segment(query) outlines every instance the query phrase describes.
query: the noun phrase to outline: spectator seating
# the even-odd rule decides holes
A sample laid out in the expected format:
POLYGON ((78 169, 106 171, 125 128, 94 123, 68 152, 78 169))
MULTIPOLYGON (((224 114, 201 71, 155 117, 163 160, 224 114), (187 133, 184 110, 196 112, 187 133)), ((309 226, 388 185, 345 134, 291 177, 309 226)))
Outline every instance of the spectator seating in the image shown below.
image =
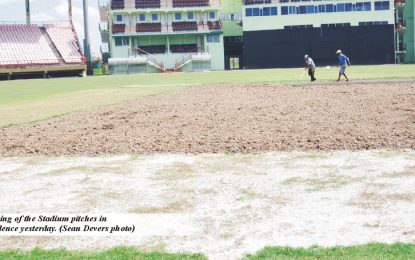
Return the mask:
POLYGON ((45 25, 46 31, 53 42, 58 51, 61 55, 65 63, 83 63, 83 56, 81 52, 81 49, 78 42, 77 37, 71 25, 45 25))
POLYGON ((245 0, 244 3, 244 5, 248 5, 263 4, 267 4, 271 3, 271 0, 245 0))
POLYGON ((219 21, 209 21, 207 22, 209 30, 221 30, 221 25, 219 21))
POLYGON ((182 53, 193 52, 197 52, 197 45, 195 44, 180 44, 178 45, 170 45, 170 49, 172 53, 182 53))
POLYGON ((208 6, 210 5, 209 0, 173 0, 173 7, 193 7, 208 6))
POLYGON ((111 9, 113 10, 120 9, 124 9, 125 7, 125 5, 124 0, 112 0, 111 3, 111 9))
POLYGON ((161 32, 161 23, 137 23, 136 26, 136 32, 161 32))
POLYGON ((172 22, 172 25, 173 31, 197 31, 198 29, 198 27, 197 22, 172 22))
POLYGON ((135 7, 138 8, 160 8, 161 5, 160 0, 135 0, 135 7))
POLYGON ((146 54, 143 51, 154 54, 161 53, 165 53, 166 49, 166 46, 164 45, 152 45, 150 46, 139 46, 137 50, 137 53, 140 54, 146 54))
POLYGON ((112 31, 114 34, 121 33, 125 33, 126 25, 124 24, 113 24, 112 27, 112 31))
POLYGON ((46 37, 37 25, 20 25, 14 24, 12 25, 0 25, 0 66, 5 65, 20 65, 24 66, 48 64, 59 64, 59 61, 48 41, 46 37))

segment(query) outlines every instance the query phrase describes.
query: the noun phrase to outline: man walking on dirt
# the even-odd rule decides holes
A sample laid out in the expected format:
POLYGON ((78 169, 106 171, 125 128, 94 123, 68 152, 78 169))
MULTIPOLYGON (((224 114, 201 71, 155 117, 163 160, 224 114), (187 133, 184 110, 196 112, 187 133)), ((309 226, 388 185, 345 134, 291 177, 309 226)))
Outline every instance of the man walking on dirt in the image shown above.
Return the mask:
POLYGON ((346 76, 345 71, 347 67, 347 66, 351 66, 351 64, 349 58, 343 54, 341 50, 337 50, 336 54, 338 55, 339 63, 338 67, 339 66, 340 66, 338 79, 337 82, 339 82, 342 74, 346 79, 346 81, 349 81, 348 77, 346 76))
POLYGON ((315 64, 311 57, 310 58, 307 54, 304 56, 305 62, 305 69, 308 69, 308 74, 311 78, 311 80, 312 82, 316 80, 316 78, 314 76, 315 72, 315 68, 316 68, 315 64))

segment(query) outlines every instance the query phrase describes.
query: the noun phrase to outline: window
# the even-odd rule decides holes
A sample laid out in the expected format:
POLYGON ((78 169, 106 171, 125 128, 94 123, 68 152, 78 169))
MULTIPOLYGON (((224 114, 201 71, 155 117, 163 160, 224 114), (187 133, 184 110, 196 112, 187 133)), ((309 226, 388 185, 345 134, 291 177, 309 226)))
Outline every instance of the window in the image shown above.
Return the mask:
POLYGON ((326 4, 326 12, 329 13, 333 12, 334 11, 334 7, 333 4, 326 4))
POLYGON ((252 8, 246 8, 246 16, 253 16, 252 8))
POLYGON ((284 15, 288 15, 288 7, 286 6, 282 6, 281 9, 281 14, 284 15))
POLYGON ((220 42, 220 36, 218 35, 207 35, 207 42, 220 42))
POLYGON ((324 5, 320 5, 318 6, 319 12, 320 13, 321 13, 325 12, 326 8, 326 6, 324 5))
POLYGON ((346 12, 350 12, 353 11, 353 8, 351 3, 346 3, 345 6, 345 10, 346 12))
POLYGON ((307 13, 309 14, 314 13, 314 6, 313 5, 309 5, 308 7, 307 5, 307 13))
POLYGON ((271 14, 272 16, 276 16, 278 14, 277 9, 277 7, 271 7, 271 14))
POLYGON ((371 11, 371 3, 369 2, 364 2, 364 11, 371 11))
POLYGON ((215 12, 209 12, 209 18, 211 19, 215 19, 216 17, 216 16, 215 12))
POLYGON ((187 14, 188 20, 193 20, 194 18, 194 14, 193 13, 189 13, 187 14))
POLYGON ((129 45, 129 38, 115 38, 115 46, 125 46, 129 45))
POLYGON ((271 11, 270 13, 270 7, 264 7, 262 13, 263 16, 270 16, 271 11))
POLYGON ((181 20, 181 13, 175 13, 175 20, 181 20))
POLYGON ((158 14, 152 14, 152 21, 158 21, 158 14))
POLYGON ((339 4, 335 5, 337 6, 337 12, 344 12, 345 10, 345 4, 339 4))
POLYGON ((123 16, 121 15, 116 15, 116 22, 123 22, 123 16))
POLYGON ((290 6, 289 9, 289 14, 297 14, 297 8, 294 6, 290 6))
POLYGON ((307 6, 299 6, 299 13, 302 14, 306 14, 307 12, 307 6))
POLYGON ((253 16, 260 16, 259 9, 260 8, 253 8, 253 16))
POLYGON ((145 21, 145 14, 139 14, 139 21, 145 21))
POLYGON ((390 9, 389 2, 390 1, 377 1, 379 2, 375 2, 375 10, 388 10, 390 9))

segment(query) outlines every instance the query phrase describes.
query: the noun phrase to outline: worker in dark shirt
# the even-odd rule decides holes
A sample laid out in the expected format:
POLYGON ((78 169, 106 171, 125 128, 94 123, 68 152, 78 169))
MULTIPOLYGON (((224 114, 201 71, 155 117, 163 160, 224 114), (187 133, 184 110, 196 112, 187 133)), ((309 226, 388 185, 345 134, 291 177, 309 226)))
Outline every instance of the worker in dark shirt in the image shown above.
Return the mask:
POLYGON ((313 59, 306 54, 304 57, 305 61, 305 69, 308 69, 308 74, 311 78, 311 80, 312 82, 316 80, 316 78, 314 76, 316 67, 314 62, 313 59))

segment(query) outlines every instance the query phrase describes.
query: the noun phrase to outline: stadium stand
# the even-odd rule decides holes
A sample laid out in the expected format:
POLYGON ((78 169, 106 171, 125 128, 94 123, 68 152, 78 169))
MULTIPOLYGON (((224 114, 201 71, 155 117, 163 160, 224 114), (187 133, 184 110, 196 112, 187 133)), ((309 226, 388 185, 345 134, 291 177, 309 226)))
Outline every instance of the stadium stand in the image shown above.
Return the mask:
POLYGON ((150 46, 139 46, 137 49, 137 53, 140 54, 146 54, 145 52, 153 54, 156 54, 165 53, 166 49, 166 46, 164 45, 152 45, 150 46))
POLYGON ((209 0, 173 0, 173 7, 193 7, 208 6, 210 5, 209 0))
POLYGON ((177 45, 171 45, 170 48, 171 52, 174 53, 184 53, 193 52, 197 52, 197 44, 179 44, 177 45))
POLYGON ((72 25, 45 25, 7 24, 0 24, 0 79, 10 79, 12 74, 21 77, 29 78, 36 75, 51 76, 73 76, 85 71, 85 62, 78 39, 72 25))
POLYGON ((207 22, 209 30, 221 30, 221 25, 219 21, 209 21, 207 22))
POLYGON ((136 32, 161 32, 161 23, 137 23, 136 26, 136 32))
POLYGON ((83 63, 83 57, 81 53, 81 49, 78 42, 77 37, 75 33, 70 25, 45 25, 46 31, 52 40, 63 59, 65 63, 71 64, 72 63, 83 63))
MULTIPOLYGON (((270 4, 271 2, 271 0, 245 0, 244 3, 244 5, 249 5, 264 4, 270 4)), ((281 1, 279 2, 283 2, 285 1, 281 1)))
POLYGON ((111 9, 115 10, 118 9, 124 9, 125 7, 125 5, 124 0, 112 0, 111 3, 111 9))
POLYGON ((34 25, 0 25, 0 65, 6 66, 27 65, 54 64, 58 64, 59 60, 54 53, 45 36, 41 31, 38 26, 34 25))
POLYGON ((121 33, 125 33, 126 25, 124 24, 113 24, 112 26, 112 30, 114 34, 121 33))
POLYGON ((172 22, 173 31, 197 31, 198 29, 198 27, 197 22, 172 22))
POLYGON ((161 6, 160 0, 135 0, 135 7, 138 8, 160 8, 161 6))

